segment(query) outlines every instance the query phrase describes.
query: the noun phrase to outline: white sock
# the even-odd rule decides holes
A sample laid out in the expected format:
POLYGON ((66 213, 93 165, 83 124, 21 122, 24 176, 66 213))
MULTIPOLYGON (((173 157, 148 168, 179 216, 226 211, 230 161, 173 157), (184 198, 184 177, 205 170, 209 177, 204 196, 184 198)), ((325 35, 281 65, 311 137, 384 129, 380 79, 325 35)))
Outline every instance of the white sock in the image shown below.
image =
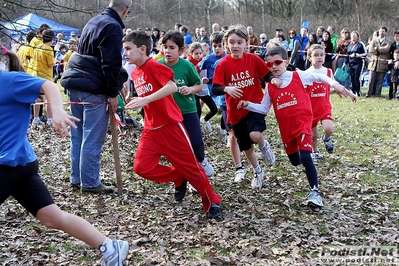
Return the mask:
POLYGON ((259 174, 260 172, 261 174, 262 170, 260 166, 259 167, 259 163, 258 165, 254 167, 255 173, 259 174))
POLYGON ((52 123, 52 118, 48 118, 47 121, 47 123, 52 123))
POLYGON ((114 248, 113 243, 111 239, 107 237, 104 241, 102 245, 104 245, 106 247, 106 251, 103 254, 104 258, 107 258, 112 255, 115 251, 115 246, 114 248))
POLYGON ((36 121, 41 119, 38 118, 40 117, 34 117, 34 121, 35 119, 36 121))

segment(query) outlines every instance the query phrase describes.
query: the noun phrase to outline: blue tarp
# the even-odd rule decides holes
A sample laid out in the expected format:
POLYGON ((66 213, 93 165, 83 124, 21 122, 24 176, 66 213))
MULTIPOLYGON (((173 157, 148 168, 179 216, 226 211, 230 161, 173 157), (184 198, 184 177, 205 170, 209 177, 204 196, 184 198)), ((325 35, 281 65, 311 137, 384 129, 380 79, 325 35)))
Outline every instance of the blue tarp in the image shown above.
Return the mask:
POLYGON ((64 33, 68 40, 70 36, 71 32, 75 32, 77 34, 81 33, 79 29, 67 26, 37 15, 32 13, 30 13, 22 17, 16 19, 11 22, 4 23, 4 27, 8 29, 14 39, 25 36, 30 30, 36 31, 40 25, 44 23, 48 24, 55 33, 64 33))

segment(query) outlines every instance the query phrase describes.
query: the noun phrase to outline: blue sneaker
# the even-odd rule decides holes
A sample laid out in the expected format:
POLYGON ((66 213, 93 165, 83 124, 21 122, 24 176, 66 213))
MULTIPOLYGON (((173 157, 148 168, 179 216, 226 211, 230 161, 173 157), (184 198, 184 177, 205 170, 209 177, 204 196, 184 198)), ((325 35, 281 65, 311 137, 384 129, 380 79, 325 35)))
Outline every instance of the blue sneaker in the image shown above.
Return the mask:
POLYGON ((212 203, 207 215, 209 219, 216 219, 221 217, 221 209, 219 204, 212 203))
POLYGON ((328 153, 333 153, 334 151, 334 144, 332 142, 330 136, 329 138, 325 138, 325 136, 323 133, 322 138, 325 145, 325 147, 328 153))

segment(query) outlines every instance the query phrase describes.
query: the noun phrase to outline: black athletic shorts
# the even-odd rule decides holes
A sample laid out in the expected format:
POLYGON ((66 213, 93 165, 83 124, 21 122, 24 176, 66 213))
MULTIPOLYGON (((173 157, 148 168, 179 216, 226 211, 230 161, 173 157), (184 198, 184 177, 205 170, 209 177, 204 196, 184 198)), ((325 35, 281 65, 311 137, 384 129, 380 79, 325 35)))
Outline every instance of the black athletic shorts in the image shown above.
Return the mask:
POLYGON ((54 202, 47 188, 38 175, 38 164, 36 161, 29 163, 25 166, 19 166, 13 167, 5 165, 0 165, 0 205, 10 196, 13 196, 17 201, 33 215, 35 216, 40 209, 49 205, 54 204, 54 202))
POLYGON ((250 132, 258 131, 262 133, 265 129, 266 131, 265 115, 254 112, 249 112, 240 122, 232 126, 234 133, 237 139, 237 142, 241 151, 249 150, 254 143, 250 137, 250 132))

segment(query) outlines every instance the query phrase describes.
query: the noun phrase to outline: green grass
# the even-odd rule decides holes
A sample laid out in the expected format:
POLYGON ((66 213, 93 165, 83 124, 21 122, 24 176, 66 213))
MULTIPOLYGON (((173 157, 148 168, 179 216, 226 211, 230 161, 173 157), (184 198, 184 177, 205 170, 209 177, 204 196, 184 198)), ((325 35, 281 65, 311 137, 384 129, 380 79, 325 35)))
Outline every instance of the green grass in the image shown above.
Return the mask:
MULTIPOLYGON (((108 236, 128 240, 131 244, 128 260, 129 265, 145 264, 160 265, 206 265, 201 260, 209 260, 212 256, 221 265, 233 264, 240 265, 301 265, 318 262, 320 248, 330 243, 347 246, 376 245, 397 246, 396 233, 399 227, 399 198, 398 193, 399 179, 399 125, 397 121, 399 112, 399 101, 387 101, 387 90, 383 89, 382 99, 361 97, 356 103, 332 93, 331 97, 335 130, 332 137, 336 150, 333 154, 326 153, 323 142, 319 141, 319 147, 325 158, 316 165, 325 208, 319 213, 314 213, 306 207, 308 185, 303 166, 293 167, 285 154, 273 112, 266 117, 267 129, 264 133, 276 155, 277 163, 271 167, 267 167, 260 161, 265 173, 265 186, 259 190, 250 189, 252 169, 246 158, 242 157, 243 166, 246 172, 246 180, 238 184, 233 182, 234 168, 227 146, 218 142, 216 129, 219 124, 219 115, 211 120, 214 131, 203 135, 208 159, 215 169, 215 175, 209 179, 214 188, 222 197, 223 220, 218 221, 206 221, 200 198, 195 194, 188 193, 181 203, 173 202, 173 185, 155 183, 145 180, 133 173, 133 162, 140 134, 140 129, 123 129, 119 139, 120 158, 121 159, 124 195, 90 195, 69 190, 69 140, 61 141, 49 132, 28 132, 35 150, 39 155, 40 173, 56 201, 63 209, 87 219, 108 236)), ((43 227, 40 235, 32 229, 32 218, 11 198, 0 206, 0 236, 0 263, 8 265, 12 259, 23 261, 31 259, 28 254, 17 252, 26 246, 45 247, 44 252, 35 254, 35 262, 48 263, 47 252, 54 258, 54 263, 65 264, 65 260, 55 254, 61 253, 69 258, 72 263, 83 265, 98 265, 101 258, 99 253, 71 237, 51 233, 51 240, 43 227)), ((111 138, 108 134, 101 160, 101 176, 106 184, 116 184, 111 138)))

